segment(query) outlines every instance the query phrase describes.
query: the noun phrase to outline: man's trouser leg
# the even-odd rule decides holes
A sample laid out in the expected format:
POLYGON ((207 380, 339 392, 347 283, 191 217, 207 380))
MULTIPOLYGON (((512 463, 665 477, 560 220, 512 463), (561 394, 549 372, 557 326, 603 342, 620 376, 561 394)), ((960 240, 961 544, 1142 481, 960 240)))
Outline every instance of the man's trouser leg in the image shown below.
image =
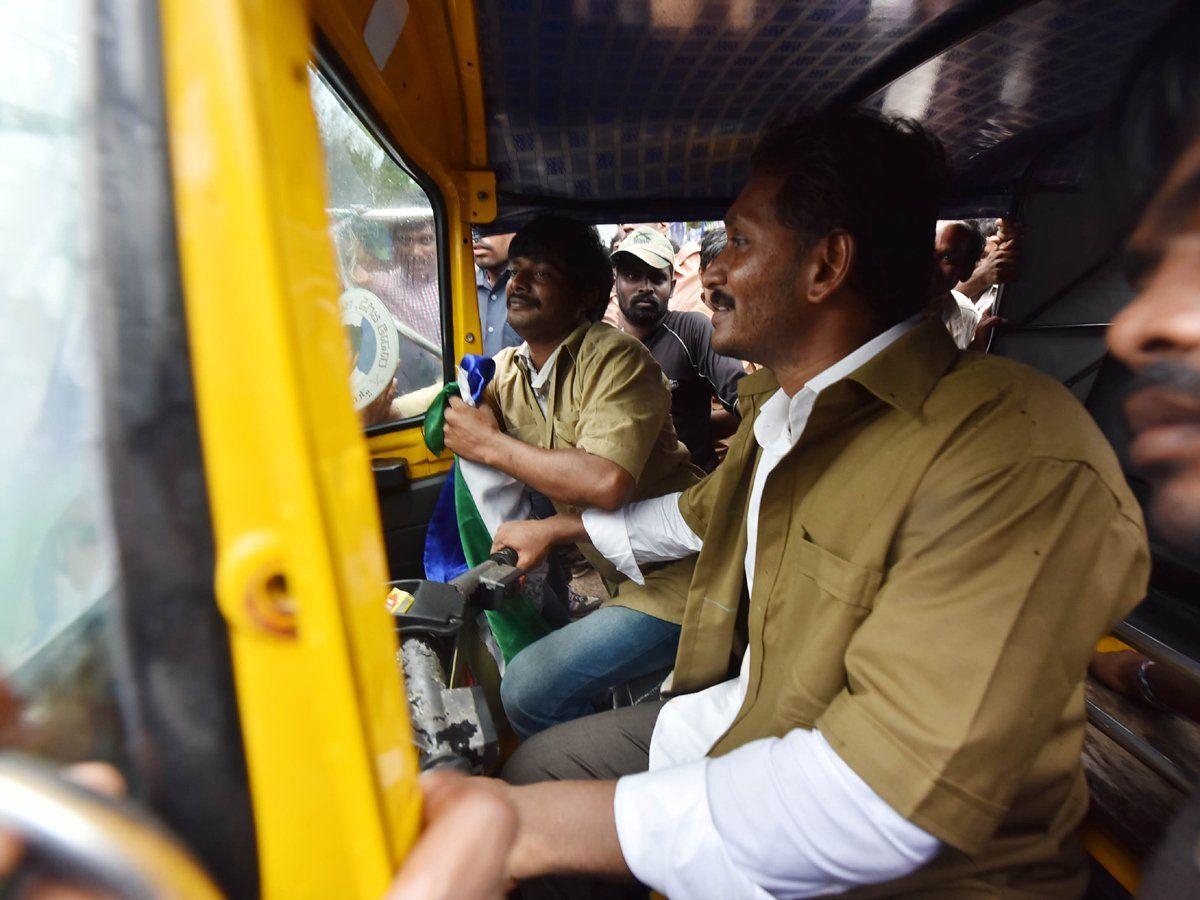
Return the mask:
POLYGON ((508 721, 523 739, 543 730, 593 713, 592 700, 604 691, 630 680, 669 668, 675 660, 680 626, 622 606, 606 606, 534 642, 510 660, 501 684, 501 696, 508 721))
MULTIPOLYGON (((651 737, 656 719, 665 700, 600 713, 551 728, 536 735, 519 746, 504 768, 502 778, 510 784, 519 785, 558 780, 607 780, 646 771, 651 737)), ((622 900, 647 897, 646 888, 634 882, 615 882, 596 879, 555 877, 538 879, 520 885, 521 896, 530 900, 565 898, 572 900, 622 900)))

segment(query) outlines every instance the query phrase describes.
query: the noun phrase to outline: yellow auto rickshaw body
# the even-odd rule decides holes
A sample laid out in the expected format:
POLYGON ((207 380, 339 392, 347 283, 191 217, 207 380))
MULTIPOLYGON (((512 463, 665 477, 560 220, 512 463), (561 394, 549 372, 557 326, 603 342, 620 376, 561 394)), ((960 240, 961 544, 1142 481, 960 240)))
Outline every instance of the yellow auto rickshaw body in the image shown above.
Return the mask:
MULTIPOLYGON (((310 86, 316 72, 359 118, 390 158, 419 180, 435 212, 445 376, 455 360, 482 349, 470 229, 505 216, 504 200, 522 194, 513 175, 497 177, 501 110, 487 109, 487 80, 497 78, 481 52, 481 8, 507 13, 523 29, 539 4, 434 0, 161 0, 150 2, 163 69, 166 142, 187 339, 213 541, 213 592, 227 631, 253 817, 254 847, 228 847, 228 854, 256 856, 259 893, 268 897, 381 898, 421 824, 417 769, 384 589, 396 561, 381 538, 389 526, 372 465, 401 467, 406 485, 432 484, 451 461, 425 448, 418 415, 364 429, 347 399, 347 344, 339 320, 339 279, 330 232, 330 191, 310 86)), ((987 156, 1066 117, 1027 98, 993 116, 1000 92, 969 98, 969 82, 950 79, 973 54, 1010 39, 1018 80, 1003 86, 1012 96, 1037 85, 1039 51, 1056 50, 1055 35, 1075 29, 1102 54, 1114 34, 1148 32, 1169 4, 1122 0, 1104 15, 1073 12, 1059 2, 914 4, 811 2, 576 3, 547 4, 564 19, 682 35, 664 60, 711 56, 716 78, 745 79, 745 93, 720 97, 731 127, 687 111, 688 127, 658 133, 662 148, 642 137, 625 160, 638 177, 609 205, 636 220, 676 210, 679 218, 718 218, 736 172, 726 164, 745 158, 757 122, 751 113, 793 96, 827 106, 861 104, 963 118, 952 105, 913 106, 920 94, 964 97, 993 128, 966 159, 978 164, 960 188, 995 214, 1017 212, 1031 186, 1052 197, 1057 185, 1034 177, 1074 131, 1057 132, 1028 152, 987 156), (763 61, 793 58, 799 86, 767 80, 763 61), (707 173, 695 183, 708 192, 693 204, 675 171, 707 173), (723 15, 729 38, 702 27, 711 7, 723 15), (859 24, 870 34, 851 51, 842 46, 859 24), (646 172, 661 167, 663 194, 646 172), (701 52, 683 47, 684 38, 700 40, 701 52)), ((1128 891, 1137 889, 1137 862, 1107 829, 1093 824, 1086 835, 1093 856, 1128 891)), ((540 200, 595 213, 598 184, 577 191, 561 177, 540 200)), ((1054 299, 1026 302, 1009 353, 1020 356, 1015 339, 1054 299)), ((553 181, 554 167, 530 167, 553 181)), ((650 125, 654 107, 636 111, 650 125)))

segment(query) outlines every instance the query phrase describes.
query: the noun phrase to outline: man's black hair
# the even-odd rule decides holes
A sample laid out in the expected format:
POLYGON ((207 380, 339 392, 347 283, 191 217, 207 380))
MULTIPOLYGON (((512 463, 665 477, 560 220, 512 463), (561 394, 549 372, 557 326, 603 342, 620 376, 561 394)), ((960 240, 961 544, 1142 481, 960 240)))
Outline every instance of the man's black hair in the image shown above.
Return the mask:
POLYGON ((704 233, 701 239, 699 265, 700 271, 706 270, 708 266, 725 248, 727 244, 727 234, 724 227, 718 227, 704 233))
POLYGON ((522 258, 549 262, 555 265, 588 302, 588 316, 596 322, 603 314, 613 283, 612 264, 596 229, 576 219, 556 214, 544 214, 533 219, 516 233, 509 247, 509 259, 522 258))
POLYGON ((953 220, 945 223, 942 228, 957 227, 965 229, 967 236, 967 242, 966 250, 973 269, 983 255, 986 240, 980 228, 973 222, 969 220, 953 220))
POLYGON ((848 283, 870 301, 884 322, 897 323, 921 311, 928 299, 934 263, 934 233, 946 181, 946 158, 941 143, 918 123, 865 111, 854 111, 801 116, 764 134, 751 159, 753 172, 783 179, 776 201, 776 213, 782 224, 799 232, 803 244, 841 229, 854 237, 855 253, 848 283))

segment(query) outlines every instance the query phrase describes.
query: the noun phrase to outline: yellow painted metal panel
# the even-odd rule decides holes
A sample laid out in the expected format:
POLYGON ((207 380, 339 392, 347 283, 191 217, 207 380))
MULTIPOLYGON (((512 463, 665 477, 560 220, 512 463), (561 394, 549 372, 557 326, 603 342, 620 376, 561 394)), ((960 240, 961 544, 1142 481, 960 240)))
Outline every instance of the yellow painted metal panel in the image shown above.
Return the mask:
POLYGON ((380 897, 415 834, 419 819, 416 770, 382 584, 386 579, 379 520, 366 450, 346 385, 347 349, 336 311, 338 294, 325 211, 323 164, 308 92, 309 29, 303 4, 292 0, 162 0, 171 156, 190 343, 217 552, 217 593, 228 624, 254 805, 264 897, 380 897))
MULTIPOLYGON (((378 130, 438 187, 446 214, 451 313, 454 326, 454 358, 480 351, 480 329, 469 223, 489 221, 495 217, 495 178, 487 168, 486 134, 474 4, 466 0, 410 0, 408 16, 395 49, 381 71, 367 49, 362 32, 373 3, 367 0, 312 0, 312 18, 332 48, 339 68, 366 100, 378 130)), ((421 477, 447 469, 450 457, 436 458, 425 449, 417 429, 411 428, 372 437, 370 445, 372 456, 402 456, 408 460, 413 477, 421 477)))
POLYGON ((1104 827, 1090 820, 1083 825, 1082 838, 1085 849, 1122 887, 1132 895, 1136 895, 1140 882, 1140 864, 1137 858, 1104 827))

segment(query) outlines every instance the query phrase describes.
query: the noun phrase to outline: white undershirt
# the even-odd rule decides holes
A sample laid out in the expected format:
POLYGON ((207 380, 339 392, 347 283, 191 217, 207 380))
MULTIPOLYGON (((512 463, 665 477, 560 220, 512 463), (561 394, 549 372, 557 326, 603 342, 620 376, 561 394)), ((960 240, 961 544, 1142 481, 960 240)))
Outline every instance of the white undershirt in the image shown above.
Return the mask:
MULTIPOLYGON (((856 885, 883 882, 903 876, 934 858, 941 842, 899 815, 841 760, 817 730, 795 729, 783 737, 756 740, 716 760, 706 755, 735 718, 747 692, 750 652, 745 652, 739 676, 695 694, 678 696, 664 705, 655 726, 649 752, 649 772, 620 779, 613 810, 625 860, 639 880, 668 896, 682 898, 801 897, 838 893, 856 885)), ((761 497, 770 472, 798 442, 820 391, 856 370, 918 324, 914 318, 888 330, 813 378, 792 398, 780 390, 764 403, 753 429, 760 451, 746 513, 747 547, 744 564, 747 586, 752 593, 761 497)), ((613 513, 589 509, 582 518, 593 545, 631 579, 643 582, 638 564, 679 558, 699 551, 703 543, 682 518, 676 494, 634 504, 613 513)))
POLYGON ((968 350, 974 338, 976 329, 981 321, 983 314, 973 301, 963 293, 952 289, 943 300, 941 311, 942 320, 959 349, 968 350))
POLYGON ((547 408, 550 378, 553 374, 557 359, 563 348, 562 343, 552 352, 540 370, 535 367, 529 346, 526 341, 517 347, 514 356, 525 369, 529 382, 543 415, 549 415, 547 408))

